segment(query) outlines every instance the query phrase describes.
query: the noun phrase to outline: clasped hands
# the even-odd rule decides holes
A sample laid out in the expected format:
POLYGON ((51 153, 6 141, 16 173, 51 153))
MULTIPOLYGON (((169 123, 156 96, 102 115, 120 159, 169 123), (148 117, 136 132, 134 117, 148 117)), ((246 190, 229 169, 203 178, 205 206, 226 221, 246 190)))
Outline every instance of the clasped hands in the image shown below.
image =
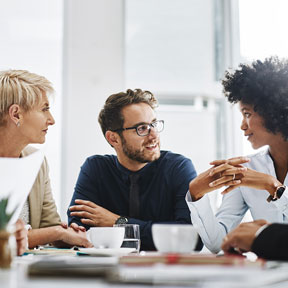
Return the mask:
POLYGON ((193 201, 196 201, 203 197, 205 194, 217 189, 227 186, 227 188, 221 194, 225 194, 240 186, 245 186, 257 189, 267 190, 271 195, 274 195, 275 187, 282 185, 276 178, 271 175, 265 174, 243 166, 242 164, 246 163, 250 161, 250 159, 246 157, 236 157, 226 160, 216 160, 210 163, 213 167, 202 173, 197 177, 192 180, 189 185, 189 190, 193 201))
POLYGON ((193 201, 196 201, 201 198, 207 193, 220 188, 224 186, 229 186, 221 193, 226 193, 237 187, 237 185, 241 184, 241 180, 248 169, 241 164, 249 162, 249 158, 243 157, 237 157, 226 160, 216 160, 210 163, 213 167, 204 172, 200 174, 190 182, 189 186, 189 190, 193 201))

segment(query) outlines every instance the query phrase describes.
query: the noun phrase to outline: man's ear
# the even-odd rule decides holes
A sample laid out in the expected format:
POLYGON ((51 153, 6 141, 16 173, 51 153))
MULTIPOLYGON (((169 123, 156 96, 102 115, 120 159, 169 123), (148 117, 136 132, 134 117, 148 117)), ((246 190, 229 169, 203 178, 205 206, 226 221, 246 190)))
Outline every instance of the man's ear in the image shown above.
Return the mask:
POLYGON ((121 143, 119 134, 116 132, 115 132, 108 130, 107 132, 106 130, 105 137, 106 139, 110 145, 114 148, 116 148, 121 143))
POLYGON ((20 122, 21 114, 22 110, 21 112, 21 107, 17 104, 12 104, 9 108, 9 115, 10 119, 14 122, 16 126, 19 126, 20 122))

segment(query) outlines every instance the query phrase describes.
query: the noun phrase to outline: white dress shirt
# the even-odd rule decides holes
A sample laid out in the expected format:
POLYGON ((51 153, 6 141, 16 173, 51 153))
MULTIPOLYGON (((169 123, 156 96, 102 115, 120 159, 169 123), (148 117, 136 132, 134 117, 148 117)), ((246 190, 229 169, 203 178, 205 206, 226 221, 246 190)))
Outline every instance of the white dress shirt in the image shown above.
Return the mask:
MULTIPOLYGON (((278 223, 288 222, 288 188, 284 192, 281 198, 276 201, 271 201, 269 204, 266 200, 269 194, 266 190, 259 190, 247 187, 241 186, 224 195, 223 197, 222 204, 215 216, 213 212, 210 203, 209 198, 207 194, 197 201, 192 202, 191 196, 188 190, 186 197, 186 201, 191 213, 191 220, 193 224, 197 229, 200 236, 205 246, 213 253, 218 253, 221 249, 222 241, 226 234, 238 226, 248 209, 249 209, 254 220, 263 219, 267 220, 269 222, 280 222, 278 223)), ((274 176, 276 179, 275 167, 267 149, 256 154, 249 156, 250 162, 243 164, 247 167, 260 172, 274 176)), ((288 175, 286 175, 283 185, 288 186, 288 175)))

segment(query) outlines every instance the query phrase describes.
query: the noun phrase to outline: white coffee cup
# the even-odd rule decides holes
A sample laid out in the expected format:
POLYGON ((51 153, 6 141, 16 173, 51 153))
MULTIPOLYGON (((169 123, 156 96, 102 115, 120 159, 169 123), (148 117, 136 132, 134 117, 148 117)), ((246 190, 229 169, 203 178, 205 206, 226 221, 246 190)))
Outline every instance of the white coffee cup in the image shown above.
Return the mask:
POLYGON ((191 225, 187 224, 152 224, 152 233, 154 244, 158 251, 164 253, 188 253, 192 252, 195 248, 198 240, 198 234, 195 227, 191 225))
POLYGON ((121 245, 123 241, 125 229, 122 227, 93 227, 88 230, 87 235, 88 240, 92 243, 95 248, 120 248, 121 245))

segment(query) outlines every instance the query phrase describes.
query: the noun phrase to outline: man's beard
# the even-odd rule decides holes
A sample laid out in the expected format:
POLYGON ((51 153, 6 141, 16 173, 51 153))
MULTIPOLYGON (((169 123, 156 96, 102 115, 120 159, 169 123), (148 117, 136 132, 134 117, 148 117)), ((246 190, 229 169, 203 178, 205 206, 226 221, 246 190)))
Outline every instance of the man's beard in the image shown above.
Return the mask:
POLYGON ((145 156, 144 150, 134 149, 128 144, 122 134, 120 136, 122 143, 123 152, 129 159, 142 163, 152 162, 160 158, 160 153, 155 153, 151 155, 150 156, 150 157, 145 156))

